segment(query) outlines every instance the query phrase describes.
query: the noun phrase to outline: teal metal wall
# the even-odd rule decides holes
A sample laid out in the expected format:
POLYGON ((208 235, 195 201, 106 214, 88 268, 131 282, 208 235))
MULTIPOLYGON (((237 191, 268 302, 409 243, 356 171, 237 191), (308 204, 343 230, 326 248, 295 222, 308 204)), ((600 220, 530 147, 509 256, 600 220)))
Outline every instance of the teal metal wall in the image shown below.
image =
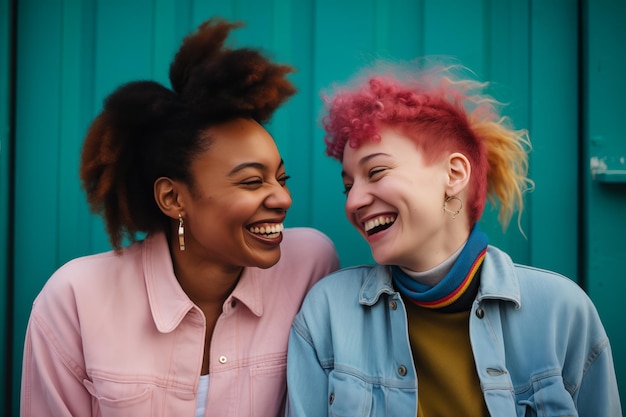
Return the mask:
POLYGON ((626 134, 624 128, 626 109, 624 102, 626 95, 626 54, 622 53, 626 39, 626 1, 588 0, 583 10, 583 72, 582 97, 584 97, 581 120, 583 152, 580 166, 582 195, 581 206, 584 215, 580 218, 585 231, 580 238, 582 265, 585 278, 585 288, 596 304, 611 339, 618 377, 621 386, 622 409, 626 408, 626 334, 624 326, 623 296, 626 292, 626 275, 624 264, 626 257, 626 134))
POLYGON ((0 374, 8 375, 0 402, 17 417, 23 336, 32 301, 52 272, 70 258, 109 249, 101 221, 89 213, 78 180, 79 153, 84 133, 101 106, 103 98, 119 84, 135 79, 152 79, 167 84, 168 65, 183 36, 213 14, 246 22, 247 26, 232 33, 234 44, 259 46, 278 59, 299 68, 292 78, 300 92, 276 113, 269 129, 277 142, 287 166, 294 203, 288 217, 288 226, 306 225, 321 229, 335 241, 343 265, 372 262, 368 247, 344 219, 340 165, 323 155, 319 92, 335 81, 342 81, 375 57, 406 59, 430 54, 455 56, 482 77, 500 85, 500 97, 510 102, 508 113, 520 128, 529 128, 534 147, 530 163, 536 189, 526 197, 527 206, 520 221, 525 238, 514 223, 504 232, 497 223, 495 210, 488 208, 481 223, 492 243, 508 251, 515 261, 560 272, 585 286, 598 306, 613 343, 620 382, 626 385, 626 343, 619 329, 618 297, 626 290, 624 276, 616 261, 624 258, 624 186, 591 181, 589 159, 600 154, 596 144, 607 144, 604 155, 624 155, 624 140, 617 131, 618 121, 625 120, 618 91, 624 96, 626 87, 608 81, 624 73, 626 59, 615 53, 617 34, 626 40, 618 23, 626 20, 623 1, 543 0, 303 0, 106 0, 0 0, 0 168, 0 258, 3 275, 11 261, 15 269, 0 280, 0 298, 14 308, 0 323, 0 347, 8 361, 0 364, 0 374), (10 63, 9 7, 18 3, 16 61, 10 63), (15 115, 14 170, 10 170, 8 128, 12 111, 15 115), (9 69, 16 64, 16 100, 11 102, 8 91, 9 69), (11 184, 15 189, 14 199, 7 194, 11 184), (16 233, 7 231, 10 220, 16 233), (588 123, 578 123, 582 114, 588 123), (604 25, 605 18, 616 24, 604 25))
MULTIPOLYGON (((11 155, 12 146, 11 141, 11 126, 10 121, 11 117, 10 94, 11 64, 11 8, 9 0, 0 0, 0 354, 2 358, 0 362, 0 375, 10 376, 10 364, 12 360, 11 349, 9 342, 11 309, 10 304, 11 297, 10 290, 10 264, 11 252, 9 242, 10 209, 11 155)), ((7 404, 10 396, 10 379, 6 377, 0 377, 0 404, 7 404)))

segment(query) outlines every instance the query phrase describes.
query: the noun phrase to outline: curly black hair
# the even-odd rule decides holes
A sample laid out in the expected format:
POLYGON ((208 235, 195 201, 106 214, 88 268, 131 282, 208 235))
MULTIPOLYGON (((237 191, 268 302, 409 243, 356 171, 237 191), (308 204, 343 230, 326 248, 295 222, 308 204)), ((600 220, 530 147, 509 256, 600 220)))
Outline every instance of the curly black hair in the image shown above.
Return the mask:
POLYGON ((84 142, 81 156, 80 177, 92 212, 103 215, 110 242, 115 250, 120 249, 124 238, 134 241, 137 234, 167 229, 170 219, 161 212, 154 199, 153 186, 156 179, 164 176, 194 184, 189 169, 194 158, 210 145, 202 134, 208 127, 237 118, 251 118, 262 124, 268 121, 279 106, 295 93, 295 87, 285 76, 295 70, 290 66, 273 63, 259 51, 251 48, 231 49, 223 45, 231 29, 242 27, 242 22, 229 22, 220 18, 212 18, 199 26, 197 30, 186 37, 171 64, 169 76, 172 89, 152 81, 135 81, 121 86, 105 99, 103 109, 90 126, 84 142))

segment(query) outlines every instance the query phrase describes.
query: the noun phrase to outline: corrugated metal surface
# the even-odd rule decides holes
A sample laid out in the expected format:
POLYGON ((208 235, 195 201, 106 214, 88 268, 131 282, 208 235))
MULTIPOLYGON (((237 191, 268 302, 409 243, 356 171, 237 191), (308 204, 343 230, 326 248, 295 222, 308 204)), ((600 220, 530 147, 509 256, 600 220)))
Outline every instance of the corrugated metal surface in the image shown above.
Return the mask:
POLYGON ((0 354, 3 359, 0 363, 0 391, 0 404, 6 404, 10 395, 10 379, 6 377, 10 375, 9 365, 11 358, 11 349, 9 344, 10 322, 10 285, 9 276, 11 272, 10 266, 11 248, 9 242, 9 230, 12 220, 10 206, 10 166, 12 146, 11 141, 10 106, 11 46, 11 9, 9 0, 0 0, 0 354))
POLYGON ((583 156, 580 162, 581 187, 584 191, 581 202, 583 232, 579 238, 583 265, 584 287, 595 303, 603 319, 611 340, 618 378, 621 388, 622 408, 626 408, 626 333, 624 329, 623 297, 626 292, 626 271, 624 264, 626 257, 626 133, 623 126, 626 116, 626 106, 624 102, 626 95, 626 56, 623 52, 626 39, 626 1, 588 0, 584 10, 583 110, 582 114, 583 156))

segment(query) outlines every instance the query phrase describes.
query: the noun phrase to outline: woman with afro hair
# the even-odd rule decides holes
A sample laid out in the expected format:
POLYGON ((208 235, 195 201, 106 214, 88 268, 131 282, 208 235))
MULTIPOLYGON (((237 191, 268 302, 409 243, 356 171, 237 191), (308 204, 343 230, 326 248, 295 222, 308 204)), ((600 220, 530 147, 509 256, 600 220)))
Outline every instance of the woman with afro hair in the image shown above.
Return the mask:
POLYGON ((228 49, 223 44, 230 30, 241 26, 214 17, 185 38, 170 67, 171 90, 155 82, 130 82, 113 92, 90 127, 83 146, 80 175, 91 209, 103 216, 113 251, 71 260, 52 275, 34 302, 26 335, 21 396, 22 417, 207 416, 282 416, 286 392, 286 354, 290 326, 306 292, 319 278, 339 268, 333 243, 323 234, 310 228, 284 229, 285 216, 291 204, 285 167, 272 137, 262 125, 296 89, 285 77, 293 68, 273 63, 255 49, 228 49))
POLYGON ((575 282, 555 273, 513 263, 506 253, 488 244, 488 238, 477 226, 488 198, 498 205, 501 223, 505 227, 516 210, 521 214, 524 192, 533 186, 527 175, 528 132, 514 129, 510 120, 499 113, 499 103, 485 93, 489 84, 480 82, 460 65, 423 61, 408 65, 382 65, 364 73, 346 86, 339 86, 327 102, 325 123, 327 153, 342 163, 342 178, 346 193, 345 216, 369 245, 376 265, 347 268, 324 279, 311 289, 294 321, 289 343, 287 415, 302 417, 343 416, 446 417, 578 416, 593 417, 622 416, 610 344, 593 303, 575 282))

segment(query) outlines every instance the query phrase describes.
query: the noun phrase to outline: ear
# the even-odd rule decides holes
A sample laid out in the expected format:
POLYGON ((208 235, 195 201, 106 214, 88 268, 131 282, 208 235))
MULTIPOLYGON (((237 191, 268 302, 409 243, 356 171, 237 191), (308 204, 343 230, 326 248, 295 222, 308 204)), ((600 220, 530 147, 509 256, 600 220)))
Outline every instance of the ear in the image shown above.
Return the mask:
POLYGON ((468 159, 462 153, 453 153, 448 158, 447 162, 448 180, 446 192, 447 196, 454 196, 459 194, 466 188, 469 183, 471 172, 471 166, 468 159))
POLYGON ((154 197, 157 204, 163 213, 170 217, 170 218, 177 219, 181 213, 184 217, 184 205, 181 200, 182 200, 179 191, 180 184, 167 177, 159 177, 154 184, 154 197))

